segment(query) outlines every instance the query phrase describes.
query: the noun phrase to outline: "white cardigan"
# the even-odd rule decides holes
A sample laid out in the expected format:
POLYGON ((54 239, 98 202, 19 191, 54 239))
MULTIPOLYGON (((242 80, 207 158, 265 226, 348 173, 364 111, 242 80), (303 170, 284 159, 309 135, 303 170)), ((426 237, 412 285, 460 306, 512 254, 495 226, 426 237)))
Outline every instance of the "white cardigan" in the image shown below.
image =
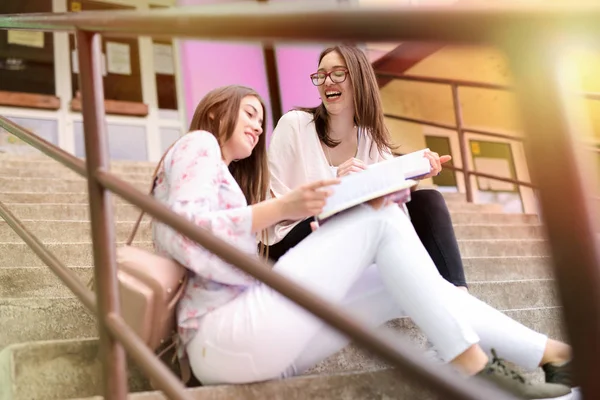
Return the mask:
MULTIPOLYGON (((301 111, 290 111, 282 116, 273 132, 268 151, 268 159, 270 171, 270 187, 272 196, 279 197, 285 194, 301 185, 323 179, 330 179, 336 177, 336 168, 329 165, 317 134, 312 114, 301 111)), ((359 132, 357 157, 367 165, 392 157, 391 152, 381 155, 369 135, 359 132)), ((302 221, 293 221, 287 220, 280 223, 268 229, 267 245, 272 245, 282 240, 295 225, 302 221)))

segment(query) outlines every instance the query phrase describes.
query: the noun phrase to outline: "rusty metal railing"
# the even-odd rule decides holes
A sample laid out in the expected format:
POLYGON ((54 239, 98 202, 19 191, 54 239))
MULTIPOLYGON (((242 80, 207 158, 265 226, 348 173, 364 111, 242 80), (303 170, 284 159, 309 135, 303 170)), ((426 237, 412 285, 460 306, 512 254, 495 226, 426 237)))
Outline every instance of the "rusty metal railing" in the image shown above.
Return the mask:
POLYGON ((459 95, 459 87, 465 87, 509 91, 513 90, 511 86, 479 82, 408 75, 397 74, 386 72, 377 72, 377 77, 405 81, 434 84, 450 86, 452 97, 452 104, 455 122, 454 124, 446 124, 387 113, 384 115, 388 118, 400 120, 406 122, 439 128, 457 132, 462 168, 444 166, 447 168, 464 173, 463 174, 467 202, 473 202, 474 194, 471 180, 471 176, 484 176, 491 179, 517 184, 519 186, 532 187, 532 184, 498 176, 491 174, 481 174, 468 167, 468 154, 465 133, 472 133, 497 138, 522 142, 526 139, 519 136, 486 130, 474 129, 465 126, 459 95))
MULTIPOLYGON (((106 350, 104 358, 105 397, 123 400, 127 392, 124 353, 120 341, 140 364, 156 365, 158 361, 120 319, 115 272, 113 218, 109 190, 113 191, 244 271, 256 277, 395 365, 409 377, 426 384, 449 399, 500 399, 509 397, 480 383, 459 379, 446 368, 432 368, 404 343, 392 343, 384 337, 360 326, 344 312, 268 269, 265 264, 250 258, 167 209, 150 197, 142 194, 109 173, 104 117, 99 33, 105 36, 139 35, 193 37, 216 40, 263 41, 378 41, 423 40, 492 44, 507 50, 515 72, 518 93, 526 116, 525 130, 532 146, 542 150, 527 157, 540 192, 540 202, 547 219, 554 269, 564 309, 568 334, 573 345, 575 370, 586 400, 600 395, 600 362, 600 276, 597 251, 583 185, 577 169, 560 87, 555 75, 559 71, 555 48, 557 34, 585 37, 600 33, 600 6, 584 6, 500 7, 475 9, 457 8, 339 8, 323 5, 269 4, 237 4, 139 12, 87 12, 71 14, 0 16, 0 29, 20 29, 75 32, 78 42, 90 202, 92 221, 100 337, 106 350)), ((185 398, 182 385, 158 366, 145 370, 171 398, 185 398)), ((37 146, 42 152, 67 165, 68 159, 51 147, 37 146)), ((27 136, 22 130, 8 130, 19 137, 27 136)), ((32 143, 44 143, 38 138, 30 137, 32 143)))
MULTIPOLYGON (((470 176, 478 176, 531 188, 536 188, 532 183, 503 177, 497 175, 478 172, 473 169, 469 168, 467 161, 468 157, 465 133, 469 133, 523 143, 527 141, 527 137, 488 130, 472 128, 465 125, 460 105, 459 92, 460 87, 483 89, 514 92, 514 87, 508 85, 453 79, 441 78, 376 71, 376 75, 380 78, 395 80, 450 86, 451 90, 455 124, 446 124, 423 119, 415 118, 388 113, 384 114, 386 118, 394 119, 410 123, 439 128, 451 131, 456 131, 459 144, 459 152, 461 156, 461 167, 445 165, 445 168, 463 173, 467 202, 473 202, 474 194, 470 176)), ((592 100, 600 100, 600 93, 590 92, 582 92, 577 94, 584 98, 592 100)), ((591 151, 600 152, 599 148, 590 149, 591 151)))

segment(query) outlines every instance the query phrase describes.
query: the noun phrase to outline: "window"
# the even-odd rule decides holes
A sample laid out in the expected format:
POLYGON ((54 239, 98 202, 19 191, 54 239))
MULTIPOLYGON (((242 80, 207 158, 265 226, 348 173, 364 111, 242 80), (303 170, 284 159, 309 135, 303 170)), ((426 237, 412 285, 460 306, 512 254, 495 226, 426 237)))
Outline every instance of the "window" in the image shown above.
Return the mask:
MULTIPOLYGON (((177 110, 177 98, 175 72, 176 67, 175 62, 174 45, 171 39, 167 39, 163 40, 153 39, 153 48, 154 66, 157 90, 158 108, 164 110, 177 110)), ((150 9, 167 9, 168 7, 157 5, 150 5, 150 9)))
MULTIPOLYGON (((110 108, 110 103, 106 104, 106 112, 111 113, 118 113, 136 115, 147 115, 147 107, 143 104, 140 65, 139 47, 137 38, 102 38, 102 56, 104 83, 104 96, 105 100, 134 103, 139 104, 130 104, 122 103, 110 108)), ((69 12, 87 11, 134 10, 135 7, 85 0, 69 0, 69 12)), ((72 76, 72 94, 74 101, 71 107, 76 110, 80 109, 79 79, 78 74, 79 70, 74 36, 70 35, 70 45, 72 76)))
MULTIPOLYGON (((516 171, 510 143, 504 143, 475 140, 469 140, 475 171, 488 174, 516 180, 516 171)), ((503 192, 518 192, 518 186, 515 184, 491 179, 482 177, 477 177, 478 190, 482 191, 503 192)))
POLYGON ((175 72, 175 66, 172 40, 165 41, 153 40, 153 47, 154 65, 157 89, 158 109, 177 110, 177 98, 175 72))
MULTIPOLYGON (((40 96, 19 96, 23 94, 31 94, 55 96, 56 92, 55 86, 54 55, 54 37, 52 33, 44 32, 9 30, 0 30, 0 91, 14 93, 1 93, 0 98, 0 104, 44 108, 59 108, 59 103, 57 98, 44 99, 40 96), (28 99, 34 103, 13 103, 20 98, 28 99)), ((52 12, 52 0, 32 0, 30 1, 0 1, 0 14, 52 12)))

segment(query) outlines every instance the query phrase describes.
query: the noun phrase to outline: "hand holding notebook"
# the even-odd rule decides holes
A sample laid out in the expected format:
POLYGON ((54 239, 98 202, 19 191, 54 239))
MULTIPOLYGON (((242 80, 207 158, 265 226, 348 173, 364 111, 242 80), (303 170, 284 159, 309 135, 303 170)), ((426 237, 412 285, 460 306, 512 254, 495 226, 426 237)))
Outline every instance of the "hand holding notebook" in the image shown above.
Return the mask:
POLYGON ((319 222, 333 215, 362 203, 407 189, 417 184, 414 178, 426 175, 431 171, 430 161, 423 155, 430 149, 425 149, 374 164, 365 170, 342 177, 340 184, 335 185, 333 193, 327 200, 326 204, 321 213, 315 217, 319 222))

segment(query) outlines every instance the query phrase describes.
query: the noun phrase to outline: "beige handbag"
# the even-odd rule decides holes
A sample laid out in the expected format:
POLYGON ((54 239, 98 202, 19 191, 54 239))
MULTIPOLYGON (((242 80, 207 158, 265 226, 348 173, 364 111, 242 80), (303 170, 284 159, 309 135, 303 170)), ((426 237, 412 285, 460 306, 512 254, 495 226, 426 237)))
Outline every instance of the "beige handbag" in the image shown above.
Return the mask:
POLYGON ((118 248, 116 256, 117 266, 117 275, 120 294, 122 318, 151 349, 156 350, 172 338, 176 331, 176 306, 183 294, 187 283, 187 269, 177 262, 131 245, 143 214, 142 212, 125 247, 118 248))
MULTIPOLYGON (((121 313, 123 318, 127 323, 151 349, 156 350, 172 339, 176 332, 176 307, 185 290, 188 275, 186 268, 176 261, 133 246, 131 246, 145 212, 141 211, 125 246, 118 248, 116 253, 117 271, 121 303, 121 313)), ((164 159, 164 154, 156 168, 153 175, 149 194, 152 195, 155 185, 157 174, 164 159)))

